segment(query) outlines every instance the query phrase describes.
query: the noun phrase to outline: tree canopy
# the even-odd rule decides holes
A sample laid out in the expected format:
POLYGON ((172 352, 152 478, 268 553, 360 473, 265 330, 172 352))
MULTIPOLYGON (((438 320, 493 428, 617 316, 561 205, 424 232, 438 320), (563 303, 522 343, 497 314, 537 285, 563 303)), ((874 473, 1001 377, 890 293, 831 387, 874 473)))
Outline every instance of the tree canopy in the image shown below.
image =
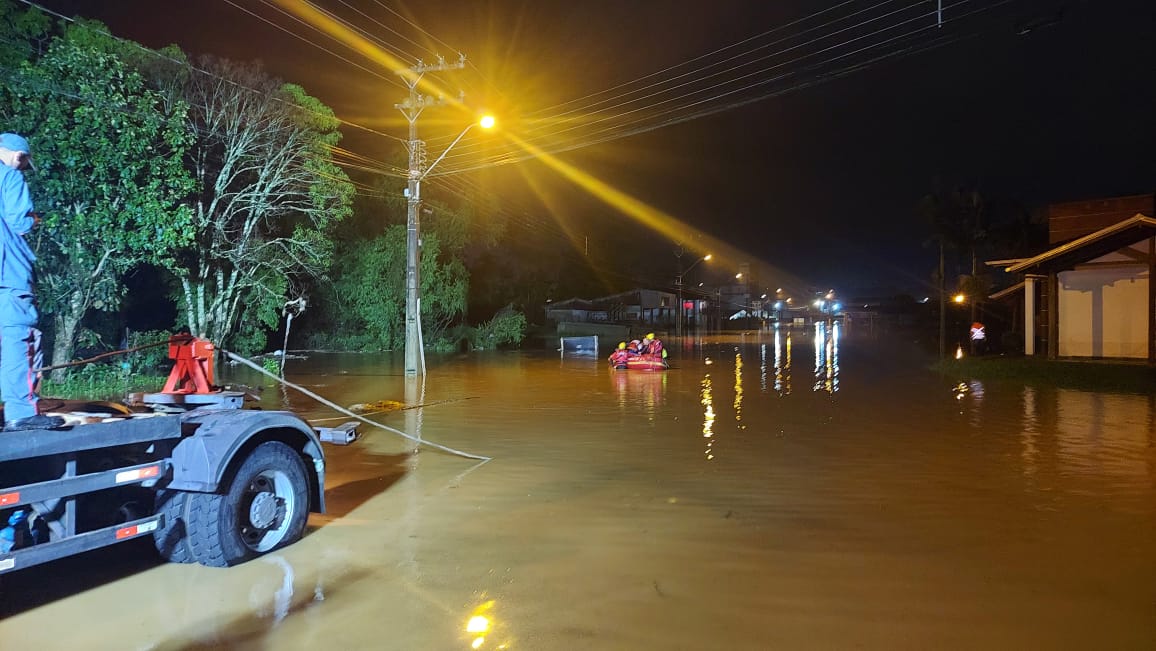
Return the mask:
POLYGON ((4 116, 7 128, 27 134, 39 168, 29 183, 44 223, 30 237, 38 258, 39 296, 44 309, 55 318, 53 360, 69 360, 80 321, 89 309, 114 310, 120 305, 123 273, 142 263, 171 267, 174 250, 191 242, 191 210, 181 202, 193 189, 193 180, 182 164, 189 137, 185 127, 186 105, 165 103, 117 53, 124 45, 104 34, 99 24, 79 23, 52 40, 44 55, 33 61, 25 61, 0 93, 10 112, 4 116))
POLYGON ((244 313, 254 322, 272 328, 287 296, 300 291, 300 278, 321 275, 331 263, 332 245, 327 231, 350 213, 353 188, 343 171, 332 162, 331 149, 340 140, 339 123, 330 109, 294 85, 282 83, 263 72, 257 64, 241 64, 205 56, 185 79, 182 94, 190 106, 189 129, 196 139, 191 148, 190 167, 198 183, 198 192, 190 201, 194 222, 195 241, 183 250, 176 272, 180 285, 179 297, 191 332, 218 342, 227 343, 244 313))

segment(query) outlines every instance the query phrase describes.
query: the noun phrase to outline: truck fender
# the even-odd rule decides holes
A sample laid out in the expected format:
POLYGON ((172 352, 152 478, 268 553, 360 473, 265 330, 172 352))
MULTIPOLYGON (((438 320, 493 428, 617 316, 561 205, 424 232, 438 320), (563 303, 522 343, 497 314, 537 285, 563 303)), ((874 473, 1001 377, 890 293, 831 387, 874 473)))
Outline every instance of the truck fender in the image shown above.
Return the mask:
POLYGON ((198 492, 217 492, 234 462, 241 463, 250 449, 265 441, 272 440, 282 441, 301 453, 313 478, 311 490, 311 511, 324 513, 324 495, 325 463, 321 443, 315 431, 294 413, 281 411, 227 410, 189 412, 183 419, 183 427, 186 431, 193 430, 191 435, 185 436, 172 450, 172 477, 166 488, 174 490, 198 492))

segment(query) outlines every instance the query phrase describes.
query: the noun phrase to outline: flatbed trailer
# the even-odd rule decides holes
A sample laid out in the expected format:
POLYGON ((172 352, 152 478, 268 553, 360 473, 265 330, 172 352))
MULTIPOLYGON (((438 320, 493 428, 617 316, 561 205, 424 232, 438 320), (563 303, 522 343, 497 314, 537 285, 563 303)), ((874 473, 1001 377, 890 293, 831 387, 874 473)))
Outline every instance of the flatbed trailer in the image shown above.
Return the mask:
POLYGON ((325 460, 321 442, 347 444, 356 438, 355 423, 316 430, 291 412, 242 409, 243 393, 221 392, 196 396, 198 403, 137 412, 127 409, 104 415, 83 414, 61 429, 0 432, 0 530, 6 526, 10 549, 0 552, 0 575, 143 536, 152 536, 158 553, 166 560, 222 567, 241 563, 292 543, 301 538, 309 512, 324 512, 325 460))

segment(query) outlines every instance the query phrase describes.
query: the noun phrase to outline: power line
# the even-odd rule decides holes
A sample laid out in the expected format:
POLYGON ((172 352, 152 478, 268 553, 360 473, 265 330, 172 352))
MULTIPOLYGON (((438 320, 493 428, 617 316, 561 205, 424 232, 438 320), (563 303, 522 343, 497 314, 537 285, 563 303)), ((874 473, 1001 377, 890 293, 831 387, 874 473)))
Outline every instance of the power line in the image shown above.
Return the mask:
MULTIPOLYGON (((856 2, 859 0, 847 0, 839 4, 763 32, 757 35, 739 41, 661 70, 650 73, 629 82, 624 82, 605 90, 583 96, 566 102, 542 109, 536 113, 541 114, 557 109, 563 108, 571 104, 622 88, 679 68, 694 62, 731 49, 743 44, 783 30, 794 25, 801 23, 839 8, 856 2)), ((550 116, 554 118, 568 114, 575 111, 572 110, 550 116)), ((580 110, 588 110, 595 103, 580 110)), ((895 0, 885 0, 881 5, 895 0)))
MULTIPOLYGON (((758 101, 840 76, 849 71, 859 70, 888 58, 942 46, 972 36, 967 34, 956 38, 942 36, 931 39, 925 48, 917 44, 860 62, 849 62, 834 70, 819 74, 822 67, 858 54, 915 36, 930 30, 934 25, 917 27, 894 37, 837 55, 832 54, 799 70, 791 70, 768 79, 757 80, 736 88, 720 89, 741 79, 803 61, 816 53, 802 56, 785 63, 777 64, 712 87, 698 90, 618 114, 616 118, 621 119, 625 116, 680 99, 687 100, 710 89, 718 91, 710 97, 697 99, 653 115, 648 115, 633 121, 611 125, 589 134, 583 134, 566 142, 548 144, 534 143, 549 154, 568 151, 687 121, 758 101), (714 106, 704 105, 797 75, 801 72, 817 73, 816 78, 794 83, 784 88, 778 89, 714 106)), ((468 163, 457 162, 469 155, 471 147, 466 147, 448 160, 442 175, 530 159, 533 155, 512 151, 468 163)), ((819 52, 825 53, 849 43, 895 29, 898 25, 888 25, 866 35, 862 35, 825 48, 819 52)), ((993 5, 980 8, 944 22, 955 22, 1009 3, 1014 0, 1004 0, 993 5)), ((901 26, 932 14, 929 13, 902 21, 901 26)), ((953 9, 966 4, 971 0, 963 0, 947 7, 953 9)))
MULTIPOLYGON (((198 73, 217 79, 237 88, 263 96, 265 92, 245 86, 233 80, 228 79, 199 68, 188 61, 168 56, 157 50, 154 50, 132 40, 117 36, 108 31, 93 29, 96 33, 119 42, 125 43, 157 58, 176 64, 198 73)), ((281 102, 298 110, 337 121, 341 124, 396 141, 402 141, 399 137, 370 128, 338 117, 334 114, 322 114, 312 109, 298 105, 278 97, 276 101, 281 102)), ((76 19, 51 10, 31 0, 18 0, 24 4, 64 21, 75 24, 76 19)))

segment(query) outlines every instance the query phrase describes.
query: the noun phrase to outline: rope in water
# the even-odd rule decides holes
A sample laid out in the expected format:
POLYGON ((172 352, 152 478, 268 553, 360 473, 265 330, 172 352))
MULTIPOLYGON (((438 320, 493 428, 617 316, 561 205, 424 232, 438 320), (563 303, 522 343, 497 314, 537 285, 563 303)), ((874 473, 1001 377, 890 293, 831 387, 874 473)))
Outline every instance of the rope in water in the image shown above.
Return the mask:
POLYGON ((484 461, 491 461, 491 457, 469 453, 415 437, 405 432, 361 416, 314 393, 305 388, 283 379, 265 369, 261 366, 241 356, 226 350, 220 349, 228 358, 247 366, 277 381, 286 386, 296 390, 331 408, 367 424, 374 426, 400 436, 417 444, 466 458, 484 461))

